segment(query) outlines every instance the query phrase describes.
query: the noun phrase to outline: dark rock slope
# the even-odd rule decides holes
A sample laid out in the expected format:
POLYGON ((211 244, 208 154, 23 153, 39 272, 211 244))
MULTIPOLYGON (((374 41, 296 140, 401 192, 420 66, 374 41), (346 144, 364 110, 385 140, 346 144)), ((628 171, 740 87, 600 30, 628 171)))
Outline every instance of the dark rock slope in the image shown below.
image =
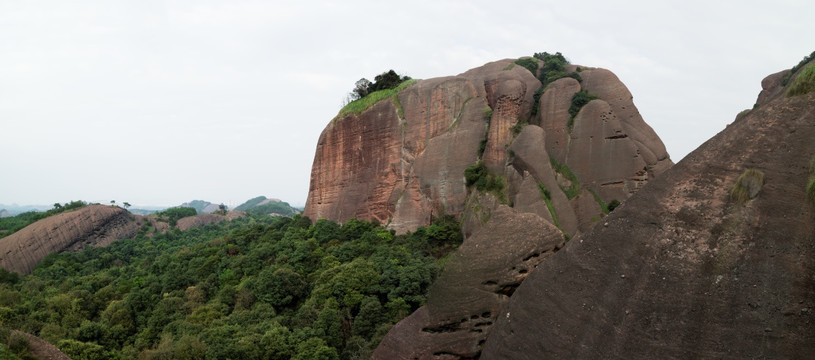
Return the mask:
POLYGON ((815 207, 805 193, 815 149, 815 94, 787 97, 781 82, 784 73, 769 76, 764 82, 757 108, 739 115, 732 124, 632 197, 594 229, 572 241, 532 272, 499 315, 483 351, 484 359, 605 358, 649 359, 656 358, 815 358, 815 207), (741 198, 730 196, 738 181, 747 190, 741 198), (738 180, 749 168, 763 172, 763 180, 753 171, 746 182, 738 180))

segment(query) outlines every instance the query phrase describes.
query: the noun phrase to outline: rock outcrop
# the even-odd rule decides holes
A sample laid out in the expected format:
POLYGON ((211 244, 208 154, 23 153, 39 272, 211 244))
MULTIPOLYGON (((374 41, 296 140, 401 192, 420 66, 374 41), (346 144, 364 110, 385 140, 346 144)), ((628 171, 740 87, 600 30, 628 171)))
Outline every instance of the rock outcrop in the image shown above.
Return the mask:
MULTIPOLYGON (((484 347, 483 359, 591 358, 795 358, 815 358, 815 276, 815 199, 809 199, 805 191, 815 153, 815 94, 787 97, 781 80, 787 71, 765 78, 756 108, 739 115, 733 123, 633 196, 589 232, 575 238, 531 273, 504 307, 484 347), (730 195, 744 173, 753 177, 743 198, 730 195)), ((621 121, 619 126, 635 144, 645 144, 648 134, 637 135, 621 121)), ((610 127, 602 135, 596 127, 590 130, 605 138, 618 128, 610 127)), ((605 113, 606 105, 592 107, 591 112, 605 113)), ((646 165, 655 157, 640 151, 646 165)), ((567 160, 577 174, 585 170, 567 160)), ((591 77, 584 77, 584 85, 591 88, 591 77)), ((610 105, 619 120, 623 112, 610 105)), ((589 175, 601 182, 601 176, 589 175)))
POLYGON ((326 217, 340 222, 352 217, 380 220, 401 233, 428 224, 432 215, 442 212, 459 216, 466 239, 432 287, 425 306, 395 326, 382 341, 373 356, 378 359, 478 358, 486 338, 515 288, 545 258, 557 251, 570 236, 587 231, 605 216, 607 202, 622 201, 672 165, 660 140, 638 115, 627 89, 611 72, 599 68, 580 71, 582 81, 567 77, 553 82, 542 91, 539 108, 535 111, 535 98, 542 84, 531 72, 509 60, 501 60, 453 77, 421 81, 401 92, 395 100, 381 102, 359 115, 335 119, 322 135, 315 160, 310 193, 305 213, 313 219, 326 217), (502 184, 492 189, 478 190, 478 186, 467 187, 464 169, 482 163, 487 177, 502 184), (587 91, 596 98, 571 117, 572 98, 579 91, 587 91))
POLYGON ((427 304, 399 323, 390 331, 372 356, 376 359, 397 359, 432 358, 443 355, 467 358, 477 357, 489 331, 501 310, 516 288, 537 265, 564 245, 563 235, 552 225, 535 214, 519 212, 500 204, 491 214, 483 229, 472 236, 452 255, 439 279, 431 286, 427 304))
POLYGON ((136 234, 139 226, 134 220, 134 216, 122 208, 102 205, 89 205, 79 209, 58 214, 36 222, 0 240, 0 267, 12 272, 27 274, 44 258, 53 252, 70 251, 77 251, 87 246, 106 246, 118 239, 129 238, 136 234))
POLYGON ((581 81, 566 77, 549 84, 541 96, 539 109, 534 117, 535 95, 542 83, 530 71, 507 59, 490 63, 459 75, 418 81, 395 96, 379 102, 363 112, 335 118, 322 133, 316 149, 309 193, 304 214, 314 220, 324 218, 340 222, 355 218, 378 221, 401 233, 429 224, 434 215, 441 213, 460 215, 466 211, 469 193, 465 183, 464 170, 480 160, 506 183, 505 199, 521 211, 535 213, 569 234, 587 230, 603 216, 602 203, 625 199, 647 182, 672 165, 664 146, 654 132, 641 118, 626 87, 609 70, 585 68, 580 72, 581 81), (569 112, 573 95, 581 89, 597 96, 571 122, 569 112), (549 211, 538 184, 545 184, 555 213, 549 211), (572 188, 568 194, 560 188, 572 188))

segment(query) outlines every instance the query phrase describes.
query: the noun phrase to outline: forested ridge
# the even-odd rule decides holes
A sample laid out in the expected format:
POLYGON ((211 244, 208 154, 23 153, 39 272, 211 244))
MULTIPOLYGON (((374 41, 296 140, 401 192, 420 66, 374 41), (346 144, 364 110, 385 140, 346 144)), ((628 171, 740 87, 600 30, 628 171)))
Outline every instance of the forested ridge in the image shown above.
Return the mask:
POLYGON ((0 327, 28 332, 54 344, 73 359, 227 359, 366 359, 392 325, 423 305, 428 287, 434 280, 446 255, 462 241, 457 220, 443 215, 430 226, 399 237, 378 224, 352 219, 341 225, 321 219, 314 224, 307 218, 298 215, 291 218, 254 215, 185 231, 175 229, 162 233, 143 231, 134 239, 118 241, 105 248, 90 248, 78 253, 51 254, 31 274, 23 277, 0 270, 0 327))

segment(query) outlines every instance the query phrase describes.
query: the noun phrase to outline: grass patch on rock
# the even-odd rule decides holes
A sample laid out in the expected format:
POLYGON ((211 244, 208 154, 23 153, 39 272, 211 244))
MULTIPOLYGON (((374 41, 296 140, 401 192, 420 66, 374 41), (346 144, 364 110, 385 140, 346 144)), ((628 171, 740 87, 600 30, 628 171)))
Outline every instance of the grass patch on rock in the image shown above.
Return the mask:
POLYGON ((395 88, 391 89, 386 89, 373 92, 362 98, 353 101, 344 106, 339 112, 335 119, 343 118, 349 115, 358 115, 383 99, 394 98, 398 105, 398 99, 396 99, 398 93, 416 83, 417 79, 412 79, 403 82, 395 88))
POLYGON ((811 93, 815 93, 815 64, 811 64, 805 68, 801 72, 793 81, 791 86, 787 90, 787 96, 794 96, 803 95, 811 93))
POLYGON ((757 169, 747 169, 737 178, 730 193, 731 200, 740 205, 744 204, 748 201, 756 197, 765 183, 765 176, 763 172, 757 169))

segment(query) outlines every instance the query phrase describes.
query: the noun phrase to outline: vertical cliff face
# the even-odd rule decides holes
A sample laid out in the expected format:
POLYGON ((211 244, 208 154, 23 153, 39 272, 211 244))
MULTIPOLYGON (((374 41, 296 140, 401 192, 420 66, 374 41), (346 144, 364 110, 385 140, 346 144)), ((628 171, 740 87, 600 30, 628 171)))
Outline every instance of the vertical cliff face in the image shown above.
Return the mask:
MULTIPOLYGON (((806 192, 815 172, 815 93, 789 97, 781 79, 790 73, 786 71, 765 78, 756 108, 741 114, 729 126, 623 204, 593 230, 572 241, 532 272, 497 316, 496 324, 486 341, 483 359, 593 358, 813 358, 815 354, 815 334, 812 327, 815 305, 815 198, 806 192)), ((633 130, 626 133, 638 144, 633 130)))
POLYGON ((434 215, 441 213, 460 215, 467 210, 468 191, 463 174, 466 168, 481 160, 494 175, 500 176, 505 185, 504 201, 524 212, 535 213, 569 234, 586 230, 603 216, 602 203, 625 199, 645 183, 672 165, 663 144, 639 115, 627 89, 611 72, 601 69, 586 69, 580 72, 582 81, 566 78, 552 82, 543 93, 537 115, 533 117, 534 95, 542 85, 531 72, 508 59, 490 63, 456 76, 418 81, 392 99, 383 100, 361 113, 335 118, 324 130, 318 143, 313 166, 309 193, 304 214, 313 219, 324 218, 340 222, 353 218, 377 220, 400 232, 411 231, 430 222, 434 215), (568 113, 574 93, 586 90, 599 98, 586 105, 571 122, 568 113), (539 184, 546 184, 554 213, 547 207, 539 184), (572 188, 567 194, 561 189, 572 188))
POLYGON ((311 186, 304 214, 313 219, 325 218, 340 222, 354 217, 382 222, 401 233, 429 224, 435 214, 454 214, 461 220, 466 239, 430 291, 427 305, 393 328, 376 351, 373 358, 390 359, 433 358, 439 356, 477 358, 492 327, 513 292, 536 266, 563 246, 568 237, 587 231, 606 215, 608 202, 624 200, 672 165, 663 144, 639 115, 627 89, 609 70, 583 68, 578 79, 564 78, 550 83, 544 90, 536 75, 510 59, 494 62, 452 77, 420 80, 394 97, 381 101, 360 114, 333 119, 320 137, 312 171, 311 186), (482 175, 501 185, 489 188, 468 187, 465 170, 478 164, 484 168, 482 175), (576 92, 588 92, 595 99, 570 115, 576 92), (536 108, 536 92, 540 93, 540 105, 536 108))

